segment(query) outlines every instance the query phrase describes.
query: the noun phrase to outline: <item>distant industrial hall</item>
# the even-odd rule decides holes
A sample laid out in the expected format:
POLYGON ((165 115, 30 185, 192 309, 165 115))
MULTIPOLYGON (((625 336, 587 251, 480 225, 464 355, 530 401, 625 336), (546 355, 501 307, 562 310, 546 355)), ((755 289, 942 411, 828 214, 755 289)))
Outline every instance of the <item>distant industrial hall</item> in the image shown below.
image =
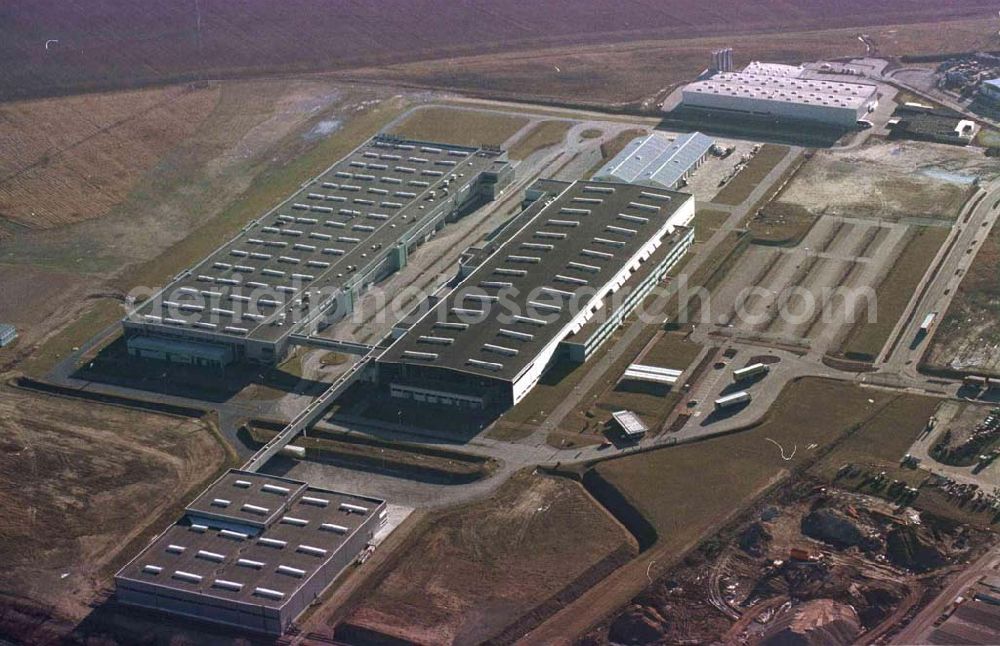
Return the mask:
POLYGON ((292 334, 307 333, 349 314, 363 291, 406 265, 408 254, 448 222, 464 214, 479 201, 493 200, 513 179, 513 170, 504 152, 494 148, 475 148, 415 141, 382 135, 371 139, 307 184, 275 209, 245 226, 243 230, 197 265, 179 274, 169 285, 122 320, 128 349, 132 356, 217 368, 239 361, 273 365, 287 357, 292 334))
POLYGON ((830 80, 800 66, 752 62, 741 72, 731 72, 731 53, 728 66, 715 61, 712 66, 717 68, 710 75, 685 86, 682 91, 682 104, 689 108, 821 123, 848 128, 855 128, 878 104, 878 91, 875 85, 851 81, 830 80))

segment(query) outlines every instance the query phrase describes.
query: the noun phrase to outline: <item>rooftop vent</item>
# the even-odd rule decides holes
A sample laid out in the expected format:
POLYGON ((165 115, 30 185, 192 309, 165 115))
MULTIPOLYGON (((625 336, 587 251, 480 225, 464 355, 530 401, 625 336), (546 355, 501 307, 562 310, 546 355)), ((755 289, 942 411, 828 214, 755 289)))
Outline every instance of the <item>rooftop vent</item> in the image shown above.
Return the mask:
POLYGON ((493 371, 498 371, 503 369, 503 364, 495 362, 489 362, 471 358, 467 360, 467 364, 477 367, 487 369, 493 371))
POLYGON ((300 544, 297 549, 297 551, 315 556, 326 556, 328 552, 326 549, 303 544, 300 544))
POLYGON ((346 534, 349 529, 348 527, 332 523, 324 523, 320 525, 320 529, 327 531, 333 532, 339 534, 346 534))
POLYGON ((283 599, 285 595, 283 592, 278 591, 271 589, 260 587, 256 587, 254 591, 255 595, 278 600, 283 599))
POLYGON ((432 361, 438 359, 438 354, 434 353, 422 352, 408 350, 402 352, 403 358, 423 360, 428 361, 432 361))
POLYGON ((305 576, 306 572, 305 570, 284 565, 280 565, 275 569, 279 574, 283 574, 296 577, 301 578, 305 576))

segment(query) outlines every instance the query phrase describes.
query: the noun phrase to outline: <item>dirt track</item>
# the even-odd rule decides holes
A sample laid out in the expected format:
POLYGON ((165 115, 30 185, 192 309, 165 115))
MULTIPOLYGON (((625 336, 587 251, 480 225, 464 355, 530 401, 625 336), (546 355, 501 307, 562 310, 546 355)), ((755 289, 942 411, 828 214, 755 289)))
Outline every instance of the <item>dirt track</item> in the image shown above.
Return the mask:
POLYGON ((187 495, 215 473, 226 460, 226 452, 203 421, 145 413, 83 401, 45 396, 0 386, 0 503, 6 511, 0 527, 0 551, 5 555, 0 584, 4 592, 54 609, 57 615, 78 620, 89 611, 88 604, 98 590, 109 586, 122 549, 187 495))
POLYGON ((349 625, 425 644, 476 643, 501 636, 513 623, 526 624, 508 636, 515 638, 580 593, 579 589, 551 607, 545 603, 571 586, 585 589, 635 554, 635 542, 573 482, 521 472, 501 488, 493 499, 430 518, 427 529, 397 566, 346 620, 349 625), (593 567, 600 567, 602 572, 589 574, 593 567))

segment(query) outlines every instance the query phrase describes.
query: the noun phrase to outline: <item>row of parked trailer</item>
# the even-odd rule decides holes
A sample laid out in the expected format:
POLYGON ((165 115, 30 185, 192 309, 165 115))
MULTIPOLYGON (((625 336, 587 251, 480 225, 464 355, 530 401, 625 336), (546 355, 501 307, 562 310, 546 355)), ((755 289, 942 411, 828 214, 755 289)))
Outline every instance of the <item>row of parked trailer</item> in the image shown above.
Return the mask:
MULTIPOLYGON (((747 382, 760 376, 765 375, 769 372, 769 368, 766 364, 760 363, 755 363, 743 368, 733 370, 733 382, 738 384, 747 382)), ((748 391, 743 390, 722 397, 714 401, 716 410, 723 410, 747 404, 751 401, 752 397, 748 391)))

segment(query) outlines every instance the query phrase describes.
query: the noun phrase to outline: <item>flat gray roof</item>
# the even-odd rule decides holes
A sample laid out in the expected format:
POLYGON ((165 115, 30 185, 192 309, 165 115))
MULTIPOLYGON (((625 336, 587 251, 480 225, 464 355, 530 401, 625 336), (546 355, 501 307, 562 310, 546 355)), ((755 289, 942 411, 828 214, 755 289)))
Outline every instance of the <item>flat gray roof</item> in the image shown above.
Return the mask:
POLYGON ((671 189, 709 152, 714 144, 713 139, 699 132, 686 133, 673 139, 664 133, 654 132, 649 135, 632 140, 623 150, 593 175, 595 179, 626 182, 671 189))
POLYGON ((692 82, 682 89, 685 94, 710 94, 749 99, 767 100, 808 105, 861 109, 872 99, 876 92, 876 86, 866 84, 797 78, 782 76, 769 76, 754 74, 724 72, 716 74, 708 79, 692 82))
POLYGON ((455 370, 489 378, 512 381, 578 312, 588 306, 595 291, 613 277, 666 223, 691 195, 629 184, 578 180, 551 201, 472 272, 455 290, 438 303, 378 358, 380 363, 402 363, 455 370), (574 297, 575 307, 563 306, 569 297, 574 297))
POLYGON ((421 225, 446 192, 455 193, 490 168, 499 153, 467 147, 375 137, 348 155, 320 176, 310 181, 273 212, 246 226, 238 236, 169 284, 159 299, 153 299, 139 307, 129 320, 157 327, 187 330, 233 338, 280 339, 289 328, 272 324, 284 314, 290 321, 304 292, 331 294, 351 279, 353 275, 383 255, 409 231, 421 225))
POLYGON ((300 482, 274 476, 231 470, 192 503, 185 518, 169 528, 118 573, 117 577, 217 598, 276 608, 281 607, 342 547, 348 537, 385 504, 382 500, 312 487, 300 482), (234 505, 252 501, 272 505, 281 510, 269 516, 266 527, 240 524, 239 518, 205 520, 200 514, 212 499, 227 495, 234 505), (290 490, 288 495, 261 490, 266 485, 290 490), (345 504, 354 506, 349 512, 341 507, 345 504), (250 487, 244 487, 237 482, 250 482, 250 487))
POLYGON ((186 509, 187 513, 233 522, 263 527, 273 522, 306 487, 306 483, 273 476, 259 476, 232 469, 221 477, 198 496, 186 509))

